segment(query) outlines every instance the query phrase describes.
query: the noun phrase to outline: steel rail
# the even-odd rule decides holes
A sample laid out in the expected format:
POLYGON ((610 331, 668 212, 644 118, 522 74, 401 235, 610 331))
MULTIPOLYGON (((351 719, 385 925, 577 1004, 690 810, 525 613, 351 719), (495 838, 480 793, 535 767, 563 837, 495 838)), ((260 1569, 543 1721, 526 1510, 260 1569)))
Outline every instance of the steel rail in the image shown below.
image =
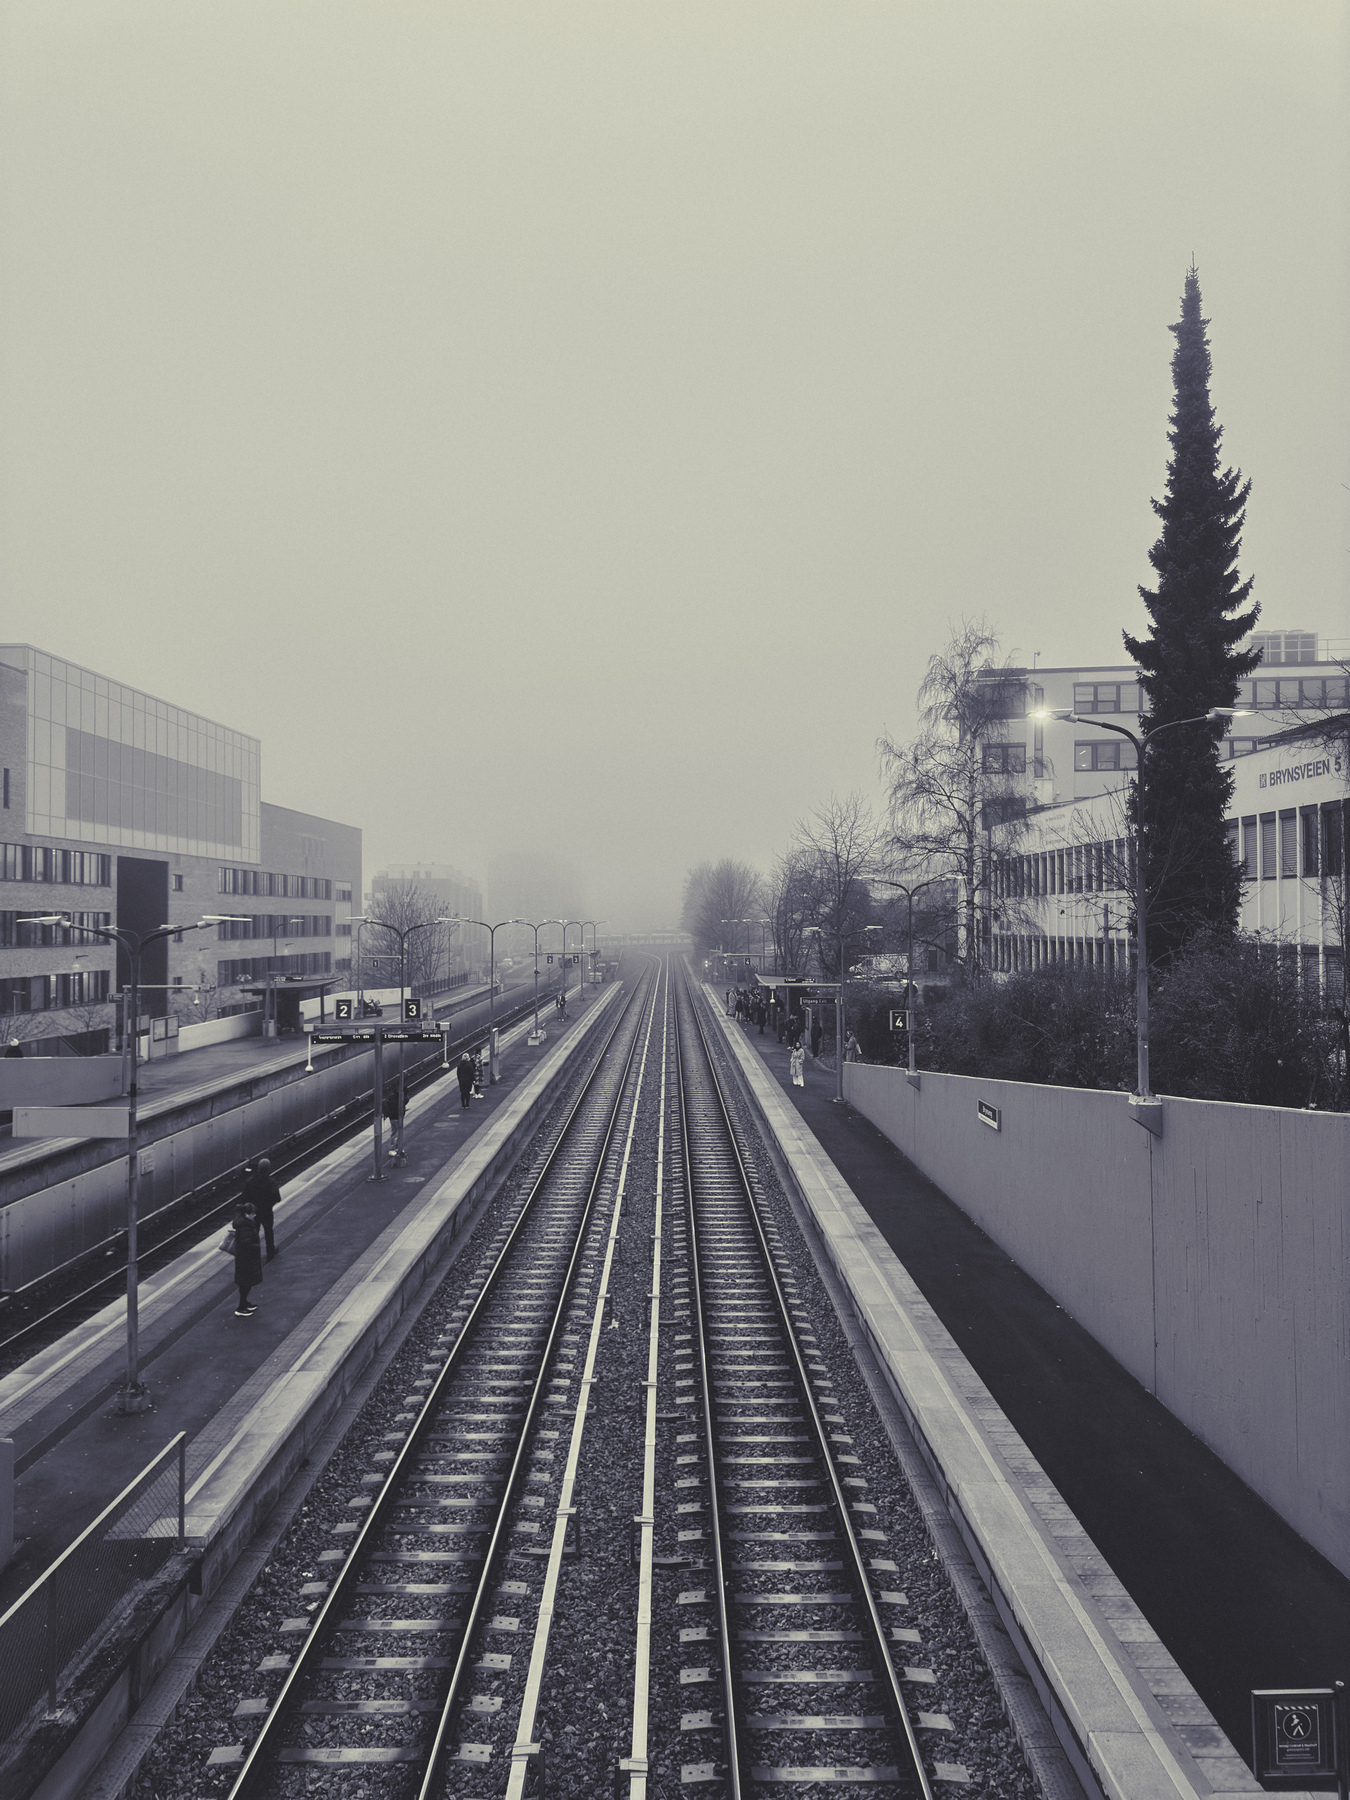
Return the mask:
MULTIPOLYGON (((243 1800, 255 1791, 278 1735, 289 1722, 302 1680, 308 1677, 332 1619, 360 1570, 365 1549, 383 1528, 409 1465, 413 1462, 430 1426, 441 1390, 458 1371, 482 1309, 495 1295, 509 1259, 546 1185, 581 1110, 605 1066, 605 1058, 640 992, 636 989, 615 1020, 584 1083, 561 1126, 555 1140, 418 1413, 312 1623, 229 1792, 228 1800, 243 1800)), ((476 1624, 491 1574, 505 1514, 512 1500, 524 1445, 535 1417, 547 1367, 569 1291, 594 1192, 593 1184, 562 1286, 556 1314, 528 1406, 520 1425, 517 1449, 500 1500, 497 1520, 467 1621, 455 1673, 460 1679, 470 1636, 476 1624)), ((612 1120, 596 1162, 599 1171, 612 1130, 612 1120)), ((614 1108, 623 1095, 629 1051, 614 1108)))
MULTIPOLYGON (((698 1000, 686 971, 681 973, 687 1000, 730 1147, 743 1188, 750 1217, 777 1308, 782 1331, 790 1348, 798 1383, 814 1430, 817 1453, 827 1472, 834 1511, 843 1530, 858 1591, 862 1596, 873 1640, 890 1692, 891 1703, 901 1724, 911 1766, 924 1800, 933 1800, 932 1791, 880 1613, 867 1572, 866 1561, 849 1514, 847 1495, 830 1449, 828 1439, 778 1274, 777 1262, 770 1247, 720 1079, 699 1014, 698 1000)), ((710 1441, 712 1416, 710 1410, 707 1414, 710 1441)), ((716 1493, 711 1497, 716 1511, 716 1493)))
POLYGON ((619 1235, 657 1005, 663 998, 659 960, 653 959, 655 970, 652 996, 621 1163, 616 1180, 610 1224, 564 1469, 560 1486, 548 1559, 546 1564, 525 1686, 519 1710, 505 1800, 523 1800, 533 1758, 541 1749, 534 1736, 561 1571, 567 1523, 574 1510, 572 1502, 589 1409, 590 1390, 597 1378, 595 1372, 619 1235))
MULTIPOLYGON (((141 1234, 170 1214, 201 1206, 187 1222, 159 1236, 141 1258, 142 1274, 147 1275, 162 1267, 165 1253, 175 1254, 174 1246, 218 1225, 232 1210, 242 1190, 242 1165, 190 1190, 141 1217, 141 1234), (223 1188, 223 1200, 210 1196, 213 1188, 223 1188)), ((332 1112, 289 1134, 248 1160, 264 1155, 275 1159, 274 1174, 278 1180, 288 1179, 365 1128, 374 1116, 373 1098, 361 1097, 338 1110, 349 1116, 333 1127, 332 1112), (309 1133, 325 1132, 297 1149, 292 1147, 309 1133)), ((106 1290, 118 1294, 125 1288, 126 1265, 124 1260, 46 1312, 26 1322, 0 1341, 0 1357, 45 1327, 57 1327, 106 1290)), ((0 1296, 7 1306, 47 1284, 57 1284, 64 1271, 73 1277, 77 1269, 125 1240, 125 1228, 120 1228, 34 1281, 0 1296)), ((409 1092, 421 1092, 445 1071, 437 1050, 414 1062, 406 1084, 409 1092)), ((514 1026, 530 1016, 531 1006, 523 1005, 500 1020, 499 1029, 514 1026)), ((473 1029, 458 1040, 449 1039, 447 1049, 472 1043, 479 1033, 473 1029)))
POLYGON ((647 1374, 644 1392, 643 1490, 638 1524, 640 1533, 639 1572, 634 1669, 633 1716, 629 1758, 618 1767, 619 1784, 625 1772, 629 1777, 629 1800, 647 1800, 648 1785, 651 1642, 654 1577, 659 1344, 661 1297, 661 1239, 663 1224, 666 1114, 669 1079, 670 1024, 675 1003, 668 956, 665 963, 666 997, 662 1018, 661 1078, 655 1168, 647 1374))
POLYGON ((731 1800, 740 1800, 743 1789, 741 1773, 736 1691, 733 1678, 728 1592, 718 1499, 718 1466, 710 1376, 710 1359, 704 1303, 695 1200, 695 1167, 690 1138, 682 1041, 677 1010, 675 1042, 676 1085, 680 1096, 680 1134, 683 1153, 692 1301, 692 1322, 698 1345, 709 1497, 709 1513, 715 1589, 717 1630, 721 1656, 724 1715, 723 1738, 731 1800))

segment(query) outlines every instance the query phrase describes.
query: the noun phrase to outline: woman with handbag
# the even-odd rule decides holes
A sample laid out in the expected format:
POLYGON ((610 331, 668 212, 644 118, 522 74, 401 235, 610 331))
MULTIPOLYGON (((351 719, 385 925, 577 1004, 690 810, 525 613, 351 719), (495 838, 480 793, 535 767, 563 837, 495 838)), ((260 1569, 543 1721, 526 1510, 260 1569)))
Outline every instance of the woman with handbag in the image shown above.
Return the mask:
POLYGON ((234 1209, 232 1228, 234 1236, 234 1275, 239 1294, 239 1302, 235 1312, 235 1317, 248 1318, 257 1310, 256 1305, 249 1303, 250 1288, 263 1280, 260 1244, 260 1223, 256 1208, 251 1201, 241 1199, 234 1209))

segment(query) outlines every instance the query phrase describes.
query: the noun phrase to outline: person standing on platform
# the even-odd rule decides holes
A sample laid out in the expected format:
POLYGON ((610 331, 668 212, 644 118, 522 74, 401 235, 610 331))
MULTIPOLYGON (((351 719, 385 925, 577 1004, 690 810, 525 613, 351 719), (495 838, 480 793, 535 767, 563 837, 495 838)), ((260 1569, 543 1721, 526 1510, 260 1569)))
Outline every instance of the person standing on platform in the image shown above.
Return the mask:
POLYGON ((12 1037, 5 1052, 6 1058, 23 1058, 23 1052, 20 1041, 17 1037, 12 1037))
POLYGON ((247 1175, 243 1191, 243 1198, 252 1204, 264 1236, 268 1261, 276 1255, 274 1236, 274 1210, 281 1198, 279 1187, 272 1175, 270 1159, 264 1156, 258 1162, 255 1169, 247 1175))
POLYGON ((405 1160, 402 1138, 402 1112, 399 1103, 400 1099, 398 1082, 395 1080, 387 1085, 383 1109, 384 1114, 389 1124, 392 1144, 390 1159, 391 1164, 399 1164, 405 1160))
POLYGON ((858 1063, 861 1059, 860 1044, 854 1032, 850 1029, 847 1034, 845 1044, 846 1060, 851 1063, 858 1063))
POLYGON ((461 1054, 456 1066, 456 1071, 461 1097, 462 1110, 469 1110, 472 1092, 475 1082, 476 1066, 473 1058, 466 1049, 461 1054))
POLYGON ((235 1317, 250 1318, 258 1308, 249 1301, 249 1291, 263 1279, 260 1245, 260 1228, 256 1207, 242 1196, 234 1210, 232 1225, 234 1233, 234 1276, 239 1296, 235 1317))
POLYGON ((799 1040, 792 1049, 789 1061, 792 1083, 797 1086, 804 1087, 804 1049, 799 1040))

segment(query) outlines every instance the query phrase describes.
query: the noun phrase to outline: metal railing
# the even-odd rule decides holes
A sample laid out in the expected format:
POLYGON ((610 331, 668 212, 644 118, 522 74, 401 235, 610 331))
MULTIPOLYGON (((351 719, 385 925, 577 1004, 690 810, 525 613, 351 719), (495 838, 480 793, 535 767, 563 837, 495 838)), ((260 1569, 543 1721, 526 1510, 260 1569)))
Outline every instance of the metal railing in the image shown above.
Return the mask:
POLYGON ((178 1434, 0 1618, 0 1740, 10 1740, 30 1717, 59 1717, 63 1677, 94 1645, 116 1629, 137 1589, 185 1547, 186 1433, 178 1434))

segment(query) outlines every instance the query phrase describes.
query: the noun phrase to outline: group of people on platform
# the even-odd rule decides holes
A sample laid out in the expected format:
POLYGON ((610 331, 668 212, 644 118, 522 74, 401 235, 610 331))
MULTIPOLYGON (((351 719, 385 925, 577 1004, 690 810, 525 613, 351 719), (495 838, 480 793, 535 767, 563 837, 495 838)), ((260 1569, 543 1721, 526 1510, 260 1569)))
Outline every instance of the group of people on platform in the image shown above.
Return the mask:
MULTIPOLYGON (((804 1086, 804 1071, 807 1039, 812 1059, 819 1059, 823 1033, 819 1010, 811 1009, 808 1026, 802 1011, 782 1005, 774 989, 756 988, 728 988, 725 997, 726 1013, 748 1028, 757 1028, 759 1035, 764 1035, 767 1028, 773 1032, 779 1043, 787 1043, 790 1052, 789 1064, 793 1085, 804 1086)), ((849 1029, 845 1041, 845 1059, 850 1062, 861 1061, 861 1049, 856 1035, 849 1029)))

